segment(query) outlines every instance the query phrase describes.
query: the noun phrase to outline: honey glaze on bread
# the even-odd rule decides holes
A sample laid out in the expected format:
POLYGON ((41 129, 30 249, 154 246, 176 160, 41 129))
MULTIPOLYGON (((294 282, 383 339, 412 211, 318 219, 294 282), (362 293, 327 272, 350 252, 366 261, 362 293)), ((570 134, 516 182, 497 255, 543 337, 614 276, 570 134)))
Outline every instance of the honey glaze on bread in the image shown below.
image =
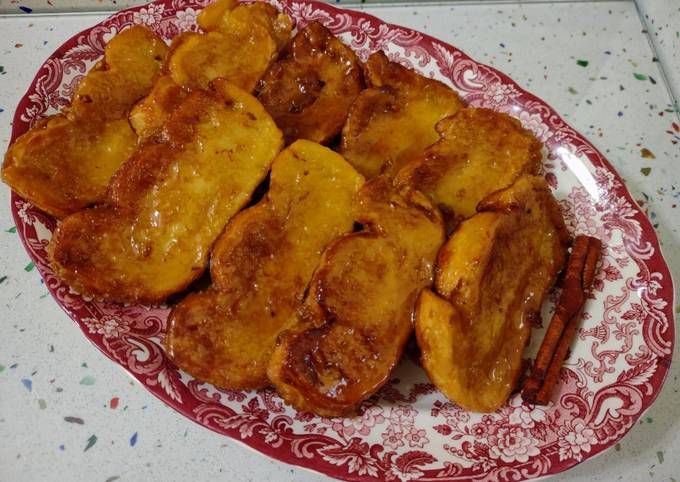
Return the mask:
POLYGON ((391 60, 380 50, 370 56, 364 68, 365 80, 368 88, 361 92, 352 106, 342 132, 341 152, 350 163, 368 179, 384 174, 392 178, 409 161, 439 138, 434 126, 438 121, 459 111, 464 105, 457 93, 444 83, 426 77, 391 60))
POLYGON ((346 120, 350 107, 363 87, 361 67, 355 53, 318 22, 312 22, 299 32, 274 64, 269 69, 260 81, 257 96, 282 130, 287 144, 297 139, 306 139, 325 144, 335 138, 340 132, 346 120))
POLYGON ((323 416, 341 416, 353 414, 361 402, 377 391, 387 380, 400 358, 405 344, 413 330, 412 312, 419 291, 432 283, 433 267, 436 254, 444 239, 443 223, 438 211, 417 191, 396 191, 386 177, 379 177, 367 183, 358 193, 356 221, 364 225, 364 231, 348 234, 338 239, 327 248, 311 282, 304 317, 312 327, 283 335, 269 365, 268 374, 284 400, 299 410, 310 411, 323 416))
POLYGON ((338 236, 352 231, 354 218, 352 207, 353 197, 363 183, 363 178, 338 154, 311 141, 299 140, 281 152, 273 163, 269 191, 258 204, 243 211, 233 219, 215 244, 211 259, 212 288, 189 295, 176 306, 169 317, 168 332, 165 342, 168 353, 176 364, 199 379, 230 389, 261 388, 269 383, 266 371, 278 334, 299 324, 296 314, 326 245, 338 236))
POLYGON ((536 176, 523 176, 510 187, 492 194, 480 203, 477 214, 462 222, 438 254, 435 283, 436 295, 427 289, 421 294, 416 310, 416 335, 422 354, 422 363, 431 380, 445 395, 464 409, 479 412, 492 412, 504 405, 516 385, 520 372, 523 352, 531 331, 530 318, 538 314, 546 294, 554 283, 566 260, 569 236, 557 204, 543 178, 536 176))
POLYGON ((2 168, 2 179, 16 192, 40 209, 57 217, 62 217, 75 212, 91 204, 103 202, 110 178, 135 149, 138 139, 127 120, 128 112, 133 105, 150 91, 160 71, 168 49, 164 42, 146 27, 134 26, 115 36, 105 47, 103 60, 99 61, 77 85, 71 104, 60 113, 41 120, 12 144, 6 154, 2 168))
POLYGON ((157 139, 144 143, 121 168, 111 182, 106 204, 81 211, 68 217, 57 227, 48 249, 51 263, 56 275, 81 294, 112 301, 150 303, 163 301, 170 295, 185 288, 205 270, 210 248, 228 222, 248 201, 253 191, 264 177, 283 143, 281 132, 257 100, 249 94, 225 81, 216 80, 209 91, 194 91, 169 118, 157 139))
POLYGON ((273 6, 262 2, 242 4, 234 0, 219 0, 202 9, 196 19, 203 32, 183 32, 173 39, 163 69, 163 76, 156 82, 148 96, 139 102, 130 113, 130 121, 137 134, 144 139, 156 134, 170 114, 192 90, 205 89, 212 80, 221 78, 249 92, 253 91, 257 82, 277 56, 280 49, 289 41, 293 22, 284 14, 279 14, 273 6))
POLYGON ((492 192, 508 187, 522 174, 540 174, 542 164, 541 144, 530 131, 522 127, 519 121, 506 114, 482 108, 467 108, 438 122, 436 126, 440 139, 417 156, 400 171, 395 179, 396 185, 407 186, 422 191, 441 209, 449 226, 453 226, 462 220, 475 214, 478 203, 492 192))
POLYGON ((223 78, 249 92, 253 91, 259 79, 276 58, 279 51, 289 40, 292 22, 285 14, 279 14, 273 6, 263 2, 243 4, 229 0, 219 0, 202 11, 199 15, 198 22, 204 33, 187 32, 176 38, 173 42, 166 66, 166 70, 175 83, 189 89, 202 89, 207 87, 209 82, 217 78, 223 78))

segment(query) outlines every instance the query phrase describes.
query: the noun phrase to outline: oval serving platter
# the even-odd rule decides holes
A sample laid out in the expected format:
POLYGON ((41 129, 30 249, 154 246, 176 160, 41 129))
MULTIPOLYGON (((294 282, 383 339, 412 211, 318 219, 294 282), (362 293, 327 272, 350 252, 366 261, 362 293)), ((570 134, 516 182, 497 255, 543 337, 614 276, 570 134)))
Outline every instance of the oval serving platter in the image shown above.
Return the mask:
MULTIPOLYGON (((551 404, 545 407, 524 406, 515 394, 506 406, 492 414, 465 413, 435 390, 413 356, 404 358, 385 388, 364 404, 361 417, 331 420, 287 408, 272 388, 255 392, 220 390, 194 379, 168 362, 161 345, 168 310, 166 306, 128 306, 94 302, 75 293, 55 278, 47 261, 46 248, 56 221, 13 193, 11 206, 18 233, 53 297, 95 345, 165 403, 197 423, 242 442, 271 457, 345 480, 458 480, 476 478, 523 480, 561 472, 617 443, 658 395, 670 364, 674 344, 673 284, 652 226, 631 197, 611 164, 583 137, 566 124, 554 110, 495 69, 476 62, 454 47, 425 34, 383 22, 373 16, 312 1, 268 0, 302 26, 316 19, 329 28, 365 60, 373 51, 384 50, 391 59, 452 85, 470 106, 491 108, 515 116, 545 144, 544 174, 561 205, 571 233, 598 236, 605 246, 593 297, 586 306, 584 320, 551 404)), ((206 0, 159 0, 150 4, 125 10, 70 38, 43 64, 17 108, 12 131, 12 142, 36 121, 66 105, 77 81, 103 54, 104 44, 114 35, 132 24, 145 24, 167 40, 182 32, 197 29, 195 19, 206 0)), ((537 329, 526 356, 533 354, 543 334, 537 329)), ((555 295, 544 305, 543 320, 549 320, 555 295)))

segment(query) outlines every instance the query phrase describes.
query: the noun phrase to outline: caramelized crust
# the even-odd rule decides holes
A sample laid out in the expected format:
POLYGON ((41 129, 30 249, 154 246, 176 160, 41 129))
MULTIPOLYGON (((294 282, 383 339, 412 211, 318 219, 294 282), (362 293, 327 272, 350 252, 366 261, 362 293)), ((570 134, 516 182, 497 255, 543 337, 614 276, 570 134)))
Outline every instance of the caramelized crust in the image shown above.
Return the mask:
POLYGON ((340 416, 353 413, 361 402, 377 391, 386 381, 399 360, 404 346, 413 329, 412 317, 415 300, 421 289, 431 284, 436 253, 444 240, 443 224, 438 212, 420 193, 413 191, 396 192, 387 178, 380 177, 367 183, 359 192, 357 199, 357 221, 364 225, 365 231, 344 235, 327 248, 311 282, 305 310, 300 318, 312 327, 284 335, 270 362, 268 374, 284 399, 298 409, 309 411, 325 416, 340 416))
POLYGON ((56 275, 80 293, 102 299, 123 302, 158 302, 183 289, 204 271, 209 250, 229 219, 247 202, 256 186, 261 182, 282 145, 282 135, 271 118, 255 98, 225 81, 217 80, 209 92, 192 92, 165 124, 157 141, 144 143, 120 169, 110 183, 107 204, 79 212, 65 219, 58 227, 49 245, 50 260, 56 275))
POLYGON ((219 30, 225 17, 229 14, 231 10, 235 9, 239 4, 239 0, 217 0, 205 6, 197 17, 197 23, 202 30, 207 32, 212 31, 219 30))
POLYGON ((325 144, 339 134, 346 119, 350 106, 361 90, 363 84, 361 70, 355 54, 328 30, 318 22, 312 22, 297 34, 281 59, 274 63, 260 81, 258 97, 268 111, 283 131, 286 142, 290 143, 299 138, 306 139, 325 144))
POLYGON ((519 121, 505 114, 486 109, 470 109, 462 110, 454 116, 442 120, 435 126, 441 138, 401 170, 395 180, 396 185, 405 185, 423 192, 442 210, 449 224, 455 225, 459 221, 472 216, 478 203, 490 193, 507 187, 522 174, 538 174, 541 169, 541 144, 530 131, 523 129, 519 121))
POLYGON ((341 152, 352 165, 369 179, 385 172, 390 177, 395 176, 401 167, 438 139, 435 125, 440 119, 454 114, 463 107, 462 101, 454 91, 443 83, 430 79, 387 59, 384 53, 378 52, 370 56, 364 71, 368 89, 362 91, 352 106, 342 133, 341 152))
POLYGON ((531 331, 530 318, 539 314, 543 300, 565 263, 569 238, 558 206, 545 181, 538 176, 522 176, 511 187, 488 196, 478 207, 479 213, 462 222, 438 255, 435 284, 438 296, 425 289, 421 295, 416 308, 416 337, 422 353, 422 364, 433 382, 446 396, 466 410, 482 412, 492 412, 504 404, 515 386, 520 372, 522 355, 531 331))
POLYGON ((112 39, 105 48, 104 59, 91 69, 76 88, 70 107, 63 112, 40 121, 29 131, 17 139, 7 151, 2 168, 2 179, 16 192, 44 211, 59 217, 75 212, 90 204, 103 202, 107 185, 112 175, 135 149, 137 138, 126 119, 129 109, 150 90, 162 66, 167 50, 163 41, 145 27, 135 26, 124 31, 112 39))
POLYGON ((241 3, 237 0, 217 0, 203 9, 196 19, 203 32, 220 31, 227 33, 241 30, 238 34, 246 34, 253 23, 267 30, 276 43, 278 49, 282 48, 290 41, 292 26, 292 20, 286 15, 278 12, 274 6, 262 1, 255 1, 251 3, 241 3))
POLYGON ((210 81, 216 78, 224 78, 246 91, 253 91, 258 81, 290 37, 292 26, 290 18, 283 14, 279 14, 273 6, 262 2, 255 2, 251 4, 238 4, 231 0, 219 0, 199 13, 198 22, 206 33, 187 33, 181 36, 174 42, 166 67, 174 82, 188 89, 205 89, 210 81))
POLYGON ((222 78, 245 90, 252 92, 260 78, 290 38, 292 22, 286 15, 278 13, 274 7, 265 3, 240 4, 235 0, 219 0, 203 8, 196 21, 205 33, 184 32, 173 39, 164 69, 164 76, 159 79, 148 96, 138 103, 130 114, 130 121, 136 132, 142 139, 156 135, 168 116, 182 101, 191 90, 205 89, 210 81, 217 78, 222 78))
POLYGON ((168 353, 178 366, 198 378, 224 388, 241 389, 261 388, 269 383, 266 370, 279 333, 298 324, 295 314, 299 309, 312 274, 326 245, 338 236, 351 231, 353 226, 352 198, 364 180, 340 155, 315 143, 300 139, 278 155, 272 167, 270 186, 267 196, 255 206, 244 211, 234 218, 215 244, 211 258, 212 288, 200 293, 191 294, 174 309, 169 318, 169 330, 165 341, 168 353))
POLYGON ((129 115, 129 121, 137 135, 142 139, 148 138, 158 133, 167 119, 170 113, 174 111, 185 99, 189 91, 175 83, 169 75, 163 75, 156 82, 148 95, 134 106, 129 115))

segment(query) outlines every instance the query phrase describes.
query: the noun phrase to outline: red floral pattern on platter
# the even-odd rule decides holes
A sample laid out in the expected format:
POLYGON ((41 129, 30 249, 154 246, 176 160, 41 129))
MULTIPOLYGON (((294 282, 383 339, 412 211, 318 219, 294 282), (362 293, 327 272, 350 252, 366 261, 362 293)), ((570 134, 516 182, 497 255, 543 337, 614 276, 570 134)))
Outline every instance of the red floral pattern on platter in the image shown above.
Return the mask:
MULTIPOLYGON (((233 437, 272 457, 347 480, 457 480, 475 478, 522 480, 560 472, 616 443, 654 401, 668 371, 674 341, 673 285, 652 227, 631 198, 618 175, 598 151, 545 104, 498 71, 469 59, 464 53, 425 34, 388 24, 363 13, 341 10, 323 3, 269 0, 296 20, 298 27, 317 19, 338 35, 364 59, 381 48, 392 59, 454 86, 471 106, 483 106, 514 115, 546 144, 545 176, 560 201, 571 233, 598 235, 603 241, 603 261, 579 336, 562 374, 560 387, 549 407, 524 406, 516 394, 504 408, 492 414, 469 414, 444 398, 410 357, 406 357, 385 387, 363 405, 362 415, 354 418, 330 419, 297 412, 284 405, 272 388, 253 392, 221 390, 193 379, 169 363, 161 347, 168 307, 98 303, 74 293, 55 278, 47 262, 46 248, 56 221, 13 194, 12 210, 21 239, 55 299, 100 350, 138 379, 153 394, 189 418, 217 432, 233 437)), ((206 0, 160 0, 151 4, 122 11, 70 39, 45 62, 16 110, 12 136, 13 141, 39 119, 66 105, 75 85, 103 53, 104 46, 111 37, 132 24, 145 24, 168 40, 183 31, 196 30, 195 16, 206 0)), ((527 356, 532 356, 542 335, 537 327, 527 356)), ((543 320, 549 319, 555 297, 553 293, 544 307, 543 320)))

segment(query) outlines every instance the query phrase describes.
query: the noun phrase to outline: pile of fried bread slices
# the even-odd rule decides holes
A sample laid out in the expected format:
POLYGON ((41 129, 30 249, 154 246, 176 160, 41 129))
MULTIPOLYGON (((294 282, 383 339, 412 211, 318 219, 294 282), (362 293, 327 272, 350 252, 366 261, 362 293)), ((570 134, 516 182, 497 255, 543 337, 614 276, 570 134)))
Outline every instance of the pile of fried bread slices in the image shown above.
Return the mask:
POLYGON ((1 171, 4 182, 33 205, 60 219, 48 248, 52 271, 75 291, 98 300, 125 303, 163 303, 174 294, 165 342, 167 353, 178 366, 196 378, 227 389, 256 389, 272 384, 293 407, 325 416, 349 416, 387 381, 413 334, 421 351, 421 364, 434 384, 449 398, 469 411, 492 411, 503 405, 517 384, 531 322, 564 266, 570 241, 560 211, 542 175, 541 143, 513 117, 486 109, 468 108, 455 91, 376 52, 364 62, 319 22, 296 26, 269 4, 216 0, 198 15, 199 31, 179 34, 169 45, 144 26, 129 27, 109 41, 104 56, 76 86, 69 107, 37 123, 10 146, 1 171), (209 271, 208 286, 197 290, 195 281, 209 271))

